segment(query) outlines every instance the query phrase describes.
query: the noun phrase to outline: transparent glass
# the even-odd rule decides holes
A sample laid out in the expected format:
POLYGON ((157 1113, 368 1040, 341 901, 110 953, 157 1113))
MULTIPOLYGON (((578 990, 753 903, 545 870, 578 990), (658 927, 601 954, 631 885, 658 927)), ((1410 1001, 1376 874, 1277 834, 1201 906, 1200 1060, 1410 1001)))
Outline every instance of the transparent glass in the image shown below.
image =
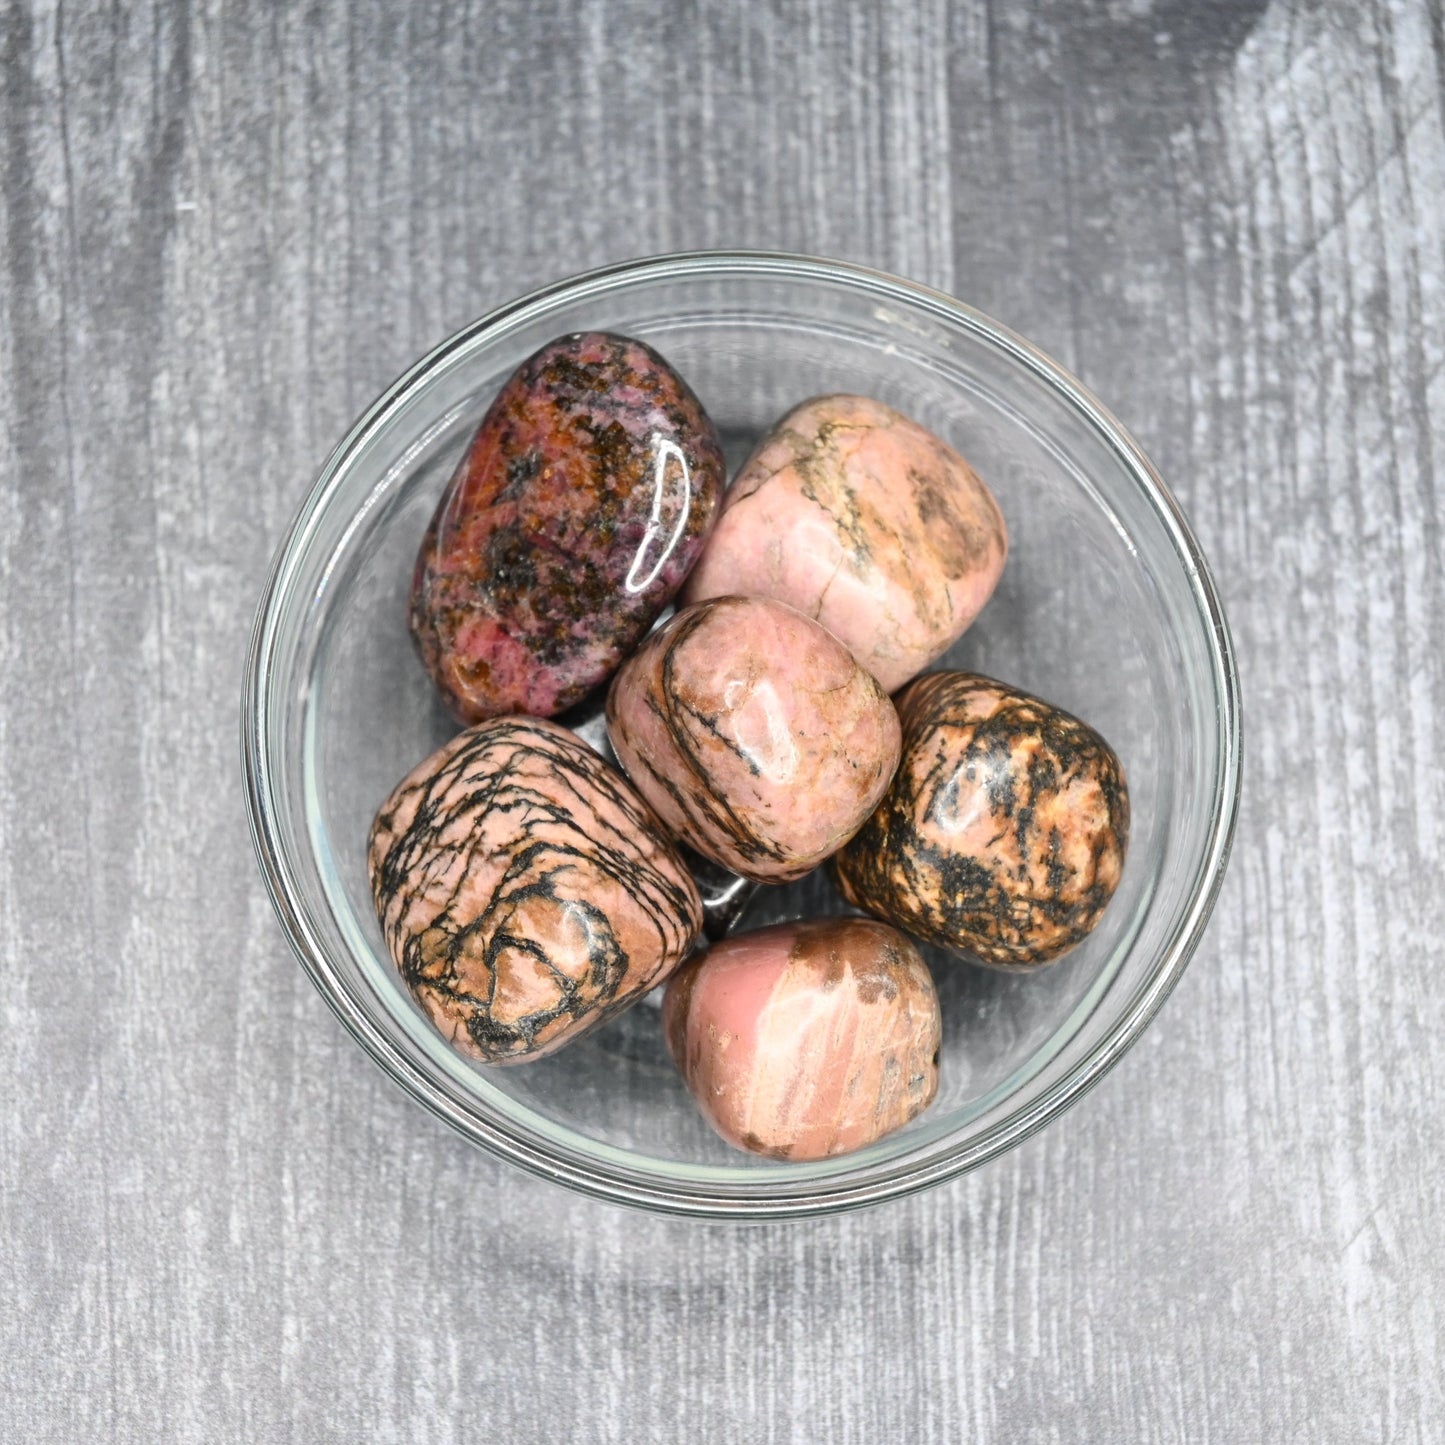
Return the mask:
MULTIPOLYGON (((1176 505, 1135 442, 1081 385, 1025 342, 951 298, 863 268, 785 255, 712 252, 625 264, 564 282, 500 309, 441 345, 390 388, 334 451, 278 553, 256 620, 243 695, 243 751, 254 844, 279 916, 305 969, 354 1036, 406 1090, 472 1140, 536 1173, 613 1201, 687 1214, 732 1217, 802 1216, 869 1204, 934 1184, 994 1157, 1061 1112, 1104 1072, 1144 1028, 1182 972, 1198 940, 1225 867, 1238 793, 1237 684, 1225 619, 1203 559, 1176 505), (720 427, 733 467, 774 419, 803 397, 836 390, 873 394, 906 412, 959 448, 994 490, 1011 527, 1012 553, 997 594, 944 664, 986 672, 1032 691, 1086 718, 1112 742, 1127 769, 1133 807, 1132 841, 1122 883, 1098 930, 1070 956, 1030 976, 989 971, 931 952, 946 1022, 938 1101, 908 1128, 858 1153, 818 1163, 782 1163, 735 1154, 706 1127, 665 1056, 654 998, 552 1058, 503 1070, 480 1068, 451 1050, 418 1012, 388 959, 370 906, 364 848, 375 806, 413 765, 454 731, 414 656, 405 625, 405 599, 420 536, 461 449, 501 382, 525 356, 556 335, 581 329, 614 329, 650 341, 685 375, 720 427)), ((757 894, 742 925, 842 911, 823 874, 757 894)))

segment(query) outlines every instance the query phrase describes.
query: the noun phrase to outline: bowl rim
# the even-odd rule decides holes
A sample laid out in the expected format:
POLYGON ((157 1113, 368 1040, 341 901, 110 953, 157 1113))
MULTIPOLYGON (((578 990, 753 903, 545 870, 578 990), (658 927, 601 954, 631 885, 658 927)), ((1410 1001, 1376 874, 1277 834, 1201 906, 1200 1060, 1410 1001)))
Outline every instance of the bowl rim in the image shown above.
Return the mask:
POLYGON ((1200 941, 1223 880, 1235 832, 1241 784, 1240 683, 1228 621, 1205 558, 1179 505, 1137 442, 1090 390, 1043 352, 993 319, 938 290, 860 264, 777 251, 724 249, 672 253, 609 264, 542 286, 483 315, 434 347, 383 391, 333 448, 275 553, 253 623, 244 673, 240 736, 249 830, 260 870, 278 920, 296 957, 348 1032, 407 1093, 468 1139, 529 1172, 609 1202, 675 1215, 742 1220, 801 1218, 872 1205, 929 1188, 983 1165, 1029 1137, 1081 1099, 1133 1045, 1177 983, 1200 941), (1218 754, 1206 847, 1181 916, 1148 977, 1102 1041, 1041 1093, 960 1146, 860 1178, 817 1179, 806 1192, 718 1194, 705 1186, 643 1178, 512 1133, 501 1123, 466 1112, 365 1015, 332 967, 278 836, 276 780, 268 763, 266 741, 281 606, 309 538, 350 458, 452 353, 559 300, 600 296, 625 284, 690 277, 717 279, 726 275, 845 283, 884 301, 893 299, 983 336, 1078 411, 1152 501, 1185 569, 1209 647, 1218 754))

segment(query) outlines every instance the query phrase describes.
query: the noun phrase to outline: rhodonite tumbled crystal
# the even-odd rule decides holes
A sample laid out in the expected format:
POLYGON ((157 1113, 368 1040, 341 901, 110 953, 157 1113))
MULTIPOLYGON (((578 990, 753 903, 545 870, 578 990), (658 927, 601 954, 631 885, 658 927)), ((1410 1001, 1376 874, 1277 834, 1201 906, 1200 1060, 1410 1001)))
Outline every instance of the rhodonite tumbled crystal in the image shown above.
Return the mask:
POLYGON ((603 332, 560 337, 524 362, 499 392, 438 505, 419 552, 411 594, 408 622, 424 663, 449 708, 465 723, 509 713, 549 716, 561 712, 607 678, 648 629, 682 584, 715 519, 726 470, 716 429, 684 380, 653 349, 638 341, 603 332))
POLYGON ((667 976, 690 951, 701 927, 701 905, 695 886, 669 839, 617 771, 562 727, 539 720, 506 717, 465 730, 416 768, 390 795, 372 825, 369 859, 374 906, 392 959, 429 1018, 456 1047, 489 1063, 506 1063, 548 1054, 622 1009, 667 976))
POLYGON ((607 701, 608 728, 614 751, 636 788, 678 838, 718 864, 756 882, 781 882, 802 876, 836 850, 868 816, 888 785, 898 758, 899 726, 893 706, 877 682, 828 631, 793 609, 767 599, 728 597, 687 608, 650 636, 615 676, 607 701))
POLYGON ((725 1140, 742 1149, 790 1160, 820 1159, 862 1147, 900 1127, 928 1106, 936 1092, 941 1022, 932 978, 913 944, 885 924, 866 919, 836 918, 780 925, 732 937, 685 966, 670 981, 664 1003, 664 1026, 670 1052, 707 1119, 725 1140))
POLYGON ((1094 928, 1120 881, 1127 842, 1130 808, 1123 771, 1113 750, 1093 729, 1069 714, 1009 686, 974 674, 942 672, 920 677, 895 698, 903 728, 903 754, 894 782, 876 810, 834 862, 835 875, 847 900, 924 940, 962 950, 994 966, 1024 968, 1047 962, 1081 941, 1094 928))
POLYGON ((1009 547, 1004 519, 990 491, 960 454, 921 426, 880 402, 861 396, 831 395, 804 402, 781 420, 744 465, 727 494, 715 529, 683 592, 684 605, 727 593, 768 596, 793 606, 834 632, 890 693, 936 659, 969 627, 995 588, 1009 547))

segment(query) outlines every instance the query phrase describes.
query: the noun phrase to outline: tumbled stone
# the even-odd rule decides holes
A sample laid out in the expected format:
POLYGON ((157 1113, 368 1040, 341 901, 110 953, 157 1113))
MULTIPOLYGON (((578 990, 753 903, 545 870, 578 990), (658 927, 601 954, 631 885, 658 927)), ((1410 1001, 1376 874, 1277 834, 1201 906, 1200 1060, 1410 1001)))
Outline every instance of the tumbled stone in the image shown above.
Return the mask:
POLYGON ((763 598, 719 598, 685 610, 652 635, 618 673, 609 692, 607 714, 612 747, 634 785, 677 837, 708 858, 753 881, 778 882, 802 876, 841 846, 872 810, 887 787, 898 758, 899 728, 892 704, 877 682, 830 633, 793 609, 763 598))
POLYGON ((685 605, 723 594, 765 595, 795 607, 834 632, 890 693, 943 654, 974 620, 992 593, 1004 566, 1008 543, 1004 519, 989 489, 955 450, 898 411, 864 396, 833 395, 807 401, 785 416, 744 465, 726 495, 719 521, 681 596, 685 605))
POLYGON ((409 609, 409 624, 426 668, 451 710, 465 723, 510 712, 552 717, 606 679, 679 589, 714 522, 726 471, 716 430, 685 381, 650 346, 622 336, 587 332, 555 340, 521 365, 494 400, 435 512, 418 556, 409 609))
POLYGON ((965 951, 988 965, 1021 968, 1049 961, 1081 941, 1096 925, 1120 880, 1127 842, 1130 809, 1123 771, 1112 749, 1092 728, 1065 712, 1004 684, 972 674, 943 672, 920 677, 896 698, 903 729, 903 753, 894 782, 876 810, 834 862, 836 877, 848 901, 927 941, 965 951))
POLYGON ((548 721, 508 718, 483 723, 460 734, 415 769, 392 793, 372 824, 369 859, 374 904, 391 957, 426 1014, 454 1046, 488 1063, 507 1063, 548 1054, 629 1005, 670 973, 691 949, 701 927, 701 904, 690 876, 658 823, 619 774, 565 729, 548 721))
POLYGON ((716 944, 673 976, 664 1001, 664 1028, 671 1054, 705 1116, 723 1138, 738 1148, 783 1159, 817 1160, 863 1147, 900 1127, 926 1108, 936 1094, 941 1027, 939 1006, 930 974, 913 944, 892 928, 869 919, 837 918, 765 928, 716 944))

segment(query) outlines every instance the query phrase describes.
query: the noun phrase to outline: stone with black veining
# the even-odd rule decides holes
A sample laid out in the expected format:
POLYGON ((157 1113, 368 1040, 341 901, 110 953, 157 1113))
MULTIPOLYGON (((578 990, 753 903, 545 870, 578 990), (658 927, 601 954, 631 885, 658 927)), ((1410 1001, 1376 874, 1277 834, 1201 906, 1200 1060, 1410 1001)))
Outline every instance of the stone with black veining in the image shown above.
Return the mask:
POLYGON ((653 349, 638 341, 601 332, 558 338, 523 363, 497 395, 438 506, 419 551, 410 599, 409 624, 423 662, 449 708, 465 723, 503 714, 556 715, 605 680, 646 632, 684 580, 713 524, 726 474, 717 431, 685 381, 653 349))
POLYGON ((672 977, 664 1002, 664 1027, 670 1052, 705 1116, 723 1138, 740 1149, 788 1160, 820 1159, 863 1147, 902 1126, 926 1108, 936 1094, 941 1027, 939 1007, 931 976, 913 944, 891 927, 870 919, 836 918, 764 928, 717 944, 672 977))
POLYGON ((972 674, 944 672, 922 676, 895 698, 903 727, 903 753, 894 783, 874 813, 834 861, 835 874, 846 899, 924 940, 969 953, 983 963, 1024 969, 1053 959, 1081 941, 1097 924, 1121 877, 1128 835, 1129 803, 1123 771, 1113 750, 1094 730, 1068 713, 999 682, 972 674))
POLYGON ((542 720, 505 717, 465 730, 416 768, 392 793, 372 824, 369 859, 374 904, 391 957, 428 1017, 457 1048, 488 1063, 508 1063, 548 1054, 626 1007, 668 975, 692 948, 701 927, 701 905, 694 883, 660 825, 619 774, 565 729, 542 720))
POLYGON ((682 593, 685 604, 724 594, 768 595, 819 621, 842 640, 891 693, 942 654, 976 618, 998 582, 1009 547, 1004 519, 989 489, 960 455, 931 432, 881 402, 862 396, 831 395, 804 402, 782 419, 746 462, 726 495, 717 525, 682 593))
POLYGON ((874 808, 889 782, 898 759, 899 725, 893 706, 879 684, 829 632, 793 609, 768 599, 728 597, 687 608, 651 635, 614 678, 607 705, 609 733, 615 753, 634 785, 677 837, 718 864, 756 882, 781 882, 802 876, 839 848, 874 808))

